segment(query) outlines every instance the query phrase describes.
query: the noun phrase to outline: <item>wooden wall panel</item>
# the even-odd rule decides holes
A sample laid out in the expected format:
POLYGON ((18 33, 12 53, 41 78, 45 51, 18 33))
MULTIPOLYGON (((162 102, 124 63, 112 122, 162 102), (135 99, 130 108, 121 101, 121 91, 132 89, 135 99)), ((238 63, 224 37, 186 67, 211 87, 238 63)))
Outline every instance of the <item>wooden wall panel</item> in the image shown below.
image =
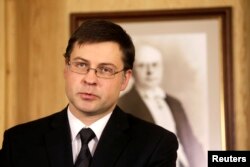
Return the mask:
POLYGON ((250 149, 249 139, 250 135, 250 121, 249 123, 250 116, 249 112, 250 100, 250 84, 249 77, 250 73, 249 66, 250 65, 249 58, 250 58, 249 51, 249 37, 250 33, 249 28, 247 29, 249 26, 249 2, 248 0, 243 0, 238 2, 233 11, 233 38, 234 60, 234 69, 235 101, 235 109, 236 141, 236 147, 239 149, 250 149))
MULTIPOLYGON (((238 132, 236 136, 238 147, 240 149, 246 149, 246 148, 250 149, 250 142, 249 144, 250 138, 250 104, 250 46, 250 11, 249 12, 250 5, 250 1, 248 0, 244 0, 242 4, 243 17, 244 19, 243 24, 243 28, 241 32, 242 34, 242 45, 238 46, 242 48, 242 52, 238 53, 235 56, 236 68, 235 67, 236 83, 236 97, 237 103, 236 126, 237 132, 238 132), (246 127, 245 131, 242 127, 246 127)), ((235 46, 236 44, 239 41, 235 41, 235 46)), ((239 22, 235 21, 237 25, 237 23, 239 22)))
POLYGON ((7 127, 13 126, 13 125, 31 120, 50 114, 60 109, 66 105, 66 99, 64 93, 63 70, 63 53, 68 34, 60 28, 68 26, 61 21, 65 19, 67 15, 63 6, 64 3, 60 3, 59 1, 43 1, 35 0, 29 1, 23 0, 17 1, 13 0, 7 2, 7 17, 10 22, 7 22, 8 29, 7 36, 7 68, 8 72, 7 77, 7 96, 8 102, 7 113, 7 127))
POLYGON ((6 103, 5 94, 5 57, 5 41, 4 43, 5 35, 5 1, 0 1, 0 32, 1 36, 0 41, 0 136, 0 147, 1 149, 1 145, 2 137, 3 137, 1 131, 2 133, 5 128, 5 107, 6 103))
MULTIPOLYGON (((236 146, 240 149, 250 149, 249 139, 250 135, 249 131, 250 127, 250 113, 248 112, 250 103, 249 91, 249 65, 250 67, 249 57, 250 51, 248 47, 250 43, 249 16, 249 4, 248 0, 218 0, 214 1, 208 0, 194 0, 190 1, 180 0, 176 1, 170 0, 136 0, 126 0, 122 1, 112 0, 41 0, 4 0, 0 2, 1 7, 0 10, 0 25, 4 24, 7 29, 0 29, 0 33, 5 32, 5 41, 1 35, 0 44, 0 54, 5 56, 0 57, 0 89, 5 90, 0 93, 1 106, 0 111, 0 121, 4 120, 6 124, 5 128, 53 113, 64 107, 67 103, 64 93, 63 66, 63 55, 69 35, 69 13, 74 12, 119 11, 140 10, 145 10, 168 9, 187 8, 208 7, 231 6, 233 7, 234 71, 235 85, 236 136, 236 146), (4 16, 5 14, 7 19, 1 23, 4 16)), ((3 133, 2 124, 0 122, 0 137, 3 133)))

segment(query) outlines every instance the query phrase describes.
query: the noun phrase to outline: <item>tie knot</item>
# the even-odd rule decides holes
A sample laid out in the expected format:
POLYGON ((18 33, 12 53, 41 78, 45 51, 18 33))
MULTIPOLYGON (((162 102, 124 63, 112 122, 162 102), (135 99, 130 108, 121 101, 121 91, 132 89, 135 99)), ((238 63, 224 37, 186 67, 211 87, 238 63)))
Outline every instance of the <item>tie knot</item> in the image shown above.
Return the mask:
POLYGON ((95 133, 89 128, 84 128, 79 132, 82 144, 86 144, 92 139, 95 137, 95 133))

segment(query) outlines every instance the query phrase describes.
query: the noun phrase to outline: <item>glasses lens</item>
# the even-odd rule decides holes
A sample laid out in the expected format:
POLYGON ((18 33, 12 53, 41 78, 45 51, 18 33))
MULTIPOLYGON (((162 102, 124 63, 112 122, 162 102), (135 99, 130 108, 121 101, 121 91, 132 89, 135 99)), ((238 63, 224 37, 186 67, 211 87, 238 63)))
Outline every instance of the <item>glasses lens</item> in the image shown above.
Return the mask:
POLYGON ((114 76, 115 70, 114 68, 107 66, 100 66, 102 67, 98 67, 96 70, 96 74, 98 77, 107 78, 112 78, 114 76))
POLYGON ((69 66, 71 71, 82 74, 86 74, 87 73, 89 68, 87 64, 84 62, 72 62, 68 65, 71 65, 69 66))

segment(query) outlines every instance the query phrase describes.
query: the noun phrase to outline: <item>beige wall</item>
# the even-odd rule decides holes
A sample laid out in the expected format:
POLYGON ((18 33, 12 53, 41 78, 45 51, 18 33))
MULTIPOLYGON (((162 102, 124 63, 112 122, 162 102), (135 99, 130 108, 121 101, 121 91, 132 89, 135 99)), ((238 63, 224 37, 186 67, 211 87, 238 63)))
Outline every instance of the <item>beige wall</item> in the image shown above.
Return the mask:
POLYGON ((0 62, 0 91, 0 99, 1 103, 0 112, 0 137, 5 129, 16 124, 41 117, 57 111, 63 108, 67 103, 64 93, 63 77, 62 73, 63 67, 63 60, 62 55, 66 46, 66 42, 69 35, 69 14, 73 12, 123 11, 136 10, 145 10, 168 9, 185 8, 208 7, 229 6, 233 7, 234 71, 236 126, 236 149, 250 149, 249 139, 250 135, 249 131, 250 125, 250 114, 247 112, 250 104, 250 86, 249 53, 250 36, 249 19, 250 15, 248 11, 250 7, 248 0, 174 0, 125 0, 123 1, 111 0, 16 0, 2 0, 0 3, 0 25, 6 29, 0 29, 0 35, 5 33, 5 38, 1 35, 0 44, 0 51, 1 55, 0 62))

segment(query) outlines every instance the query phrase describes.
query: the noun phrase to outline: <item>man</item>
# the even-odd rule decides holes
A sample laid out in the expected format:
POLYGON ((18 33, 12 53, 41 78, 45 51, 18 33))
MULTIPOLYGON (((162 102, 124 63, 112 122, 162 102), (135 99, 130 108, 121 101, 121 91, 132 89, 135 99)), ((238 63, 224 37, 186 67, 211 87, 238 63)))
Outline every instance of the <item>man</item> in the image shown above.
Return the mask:
POLYGON ((162 128, 144 121, 125 113, 116 105, 119 97, 119 93, 125 89, 130 78, 132 72, 134 57, 134 46, 129 36, 120 26, 108 21, 98 20, 88 20, 83 23, 73 34, 69 40, 65 55, 65 63, 64 74, 66 89, 66 94, 69 100, 68 106, 60 112, 38 120, 20 125, 10 129, 5 132, 3 145, 0 155, 0 167, 7 167, 100 167, 175 167, 177 155, 178 142, 174 134, 162 128))
POLYGON ((194 135, 183 108, 180 102, 175 98, 171 96, 166 94, 160 86, 162 80, 163 72, 162 54, 158 49, 150 45, 144 44, 146 45, 139 45, 136 49, 136 54, 134 68, 133 73, 135 82, 130 91, 123 95, 119 100, 118 105, 127 112, 132 114, 147 121, 154 123, 175 133, 177 136, 180 142, 178 153, 177 165, 181 167, 201 167, 205 166, 205 156, 201 146, 194 135))

